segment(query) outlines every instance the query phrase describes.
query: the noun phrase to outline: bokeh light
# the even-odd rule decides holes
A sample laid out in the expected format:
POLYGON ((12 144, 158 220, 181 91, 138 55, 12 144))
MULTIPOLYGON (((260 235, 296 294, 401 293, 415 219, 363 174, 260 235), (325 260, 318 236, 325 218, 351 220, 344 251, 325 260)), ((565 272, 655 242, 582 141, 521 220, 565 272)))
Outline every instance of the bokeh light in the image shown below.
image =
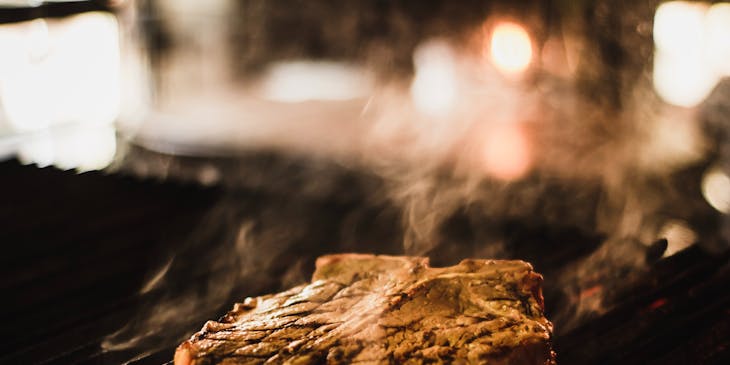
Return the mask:
POLYGON ((655 48, 653 81, 656 92, 667 103, 683 107, 694 107, 703 101, 709 94, 720 78, 730 74, 730 10, 730 4, 716 4, 711 6, 707 3, 700 2, 672 1, 661 4, 656 11, 654 21, 654 36, 655 48))
POLYGON ((701 185, 702 194, 708 203, 714 208, 720 212, 726 214, 730 212, 730 178, 723 170, 717 167, 708 170, 703 177, 701 185))
POLYGON ((119 27, 114 15, 101 12, 89 12, 60 19, 37 20, 0 25, 0 48, 5 51, 0 58, 0 112, 4 118, 0 118, 0 129, 9 134, 15 133, 24 135, 18 149, 18 156, 24 162, 44 166, 52 164, 62 168, 77 168, 81 170, 101 169, 110 163, 116 150, 116 138, 113 126, 120 110, 120 64, 119 27))
POLYGON ((313 61, 299 60, 275 63, 267 71, 263 85, 263 95, 266 99, 283 102, 300 102, 314 100, 325 100, 330 101, 354 99, 360 97, 366 97, 370 91, 370 79, 366 74, 364 70, 356 66, 339 62, 325 61, 313 61))
POLYGON ((730 75, 730 3, 718 3, 711 6, 706 14, 705 21, 705 25, 707 44, 707 56, 709 63, 715 72, 722 75, 730 75))
POLYGON ((531 62, 533 51, 532 42, 529 35, 523 26, 512 22, 503 22, 496 25, 492 31, 490 43, 490 53, 492 61, 497 69, 506 74, 516 74, 525 71, 531 62))
POLYGON ((531 165, 531 154, 529 140, 523 128, 518 123, 504 123, 491 126, 486 132, 483 147, 483 159, 486 172, 491 176, 500 180, 509 181, 515 180, 523 176, 528 172, 531 165))
POLYGON ((411 85, 410 91, 412 100, 417 110, 426 115, 442 117, 447 115, 453 108, 457 98, 457 85, 455 59, 455 55, 449 44, 442 40, 429 40, 418 46, 414 53, 415 76, 411 85))

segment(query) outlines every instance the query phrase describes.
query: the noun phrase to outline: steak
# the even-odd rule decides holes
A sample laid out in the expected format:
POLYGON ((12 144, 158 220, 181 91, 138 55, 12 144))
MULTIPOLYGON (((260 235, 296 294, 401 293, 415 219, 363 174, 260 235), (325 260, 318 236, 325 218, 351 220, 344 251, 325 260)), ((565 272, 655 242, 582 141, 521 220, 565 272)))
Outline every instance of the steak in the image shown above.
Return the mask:
POLYGON ((197 333, 177 348, 174 360, 175 365, 250 364, 353 364, 424 363, 555 364, 555 355, 551 348, 552 325, 544 316, 541 288, 542 276, 534 272, 530 264, 522 261, 482 260, 467 259, 454 266, 441 268, 430 268, 427 258, 365 255, 361 254, 343 254, 319 257, 311 284, 301 285, 281 293, 246 299, 217 322, 210 321, 197 333))

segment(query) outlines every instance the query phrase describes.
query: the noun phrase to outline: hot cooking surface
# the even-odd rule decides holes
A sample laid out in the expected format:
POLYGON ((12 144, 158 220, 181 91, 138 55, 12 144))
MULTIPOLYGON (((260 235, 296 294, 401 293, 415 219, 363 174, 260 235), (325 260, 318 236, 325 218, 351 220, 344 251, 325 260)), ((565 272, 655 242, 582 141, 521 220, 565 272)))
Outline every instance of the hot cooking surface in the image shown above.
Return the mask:
POLYGON ((211 206, 219 194, 215 189, 203 189, 191 185, 165 184, 153 180, 141 181, 134 178, 93 173, 81 174, 19 165, 16 161, 1 162, 3 204, 0 234, 2 245, 2 310, 2 363, 72 363, 80 359, 98 359, 100 340, 129 320, 139 302, 135 295, 151 269, 164 254, 165 247, 185 239, 205 210, 211 206))
MULTIPOLYGON (((177 342, 199 328, 206 319, 217 318, 243 297, 278 290, 307 280, 316 257, 324 253, 357 251, 396 254, 403 253, 399 213, 389 202, 371 198, 381 183, 376 178, 332 165, 261 152, 235 161, 169 157, 137 151, 145 156, 143 165, 129 164, 113 173, 76 173, 18 165, 16 161, 2 162, 4 205, 2 221, 2 318, 4 327, 0 362, 36 364, 161 364, 170 361, 177 342), (226 174, 228 168, 242 169, 247 173, 237 177, 226 174), (332 184, 327 190, 310 183, 318 179, 332 184), (160 175, 176 169, 175 179, 160 175)), ((730 276, 727 252, 710 254, 697 245, 662 259, 665 243, 659 240, 649 247, 638 245, 624 251, 638 253, 646 264, 637 269, 597 276, 590 284, 567 288, 558 268, 584 262, 600 251, 602 238, 577 227, 546 224, 516 216, 490 225, 507 239, 505 248, 496 255, 530 260, 543 275, 548 315, 556 324, 555 346, 560 364, 727 363, 730 359, 730 295, 725 288, 730 276), (602 298, 601 306, 592 298, 602 298)), ((475 242, 484 234, 465 213, 451 218, 444 229, 450 242, 435 246, 432 261, 445 264, 465 255, 475 255, 475 242)))

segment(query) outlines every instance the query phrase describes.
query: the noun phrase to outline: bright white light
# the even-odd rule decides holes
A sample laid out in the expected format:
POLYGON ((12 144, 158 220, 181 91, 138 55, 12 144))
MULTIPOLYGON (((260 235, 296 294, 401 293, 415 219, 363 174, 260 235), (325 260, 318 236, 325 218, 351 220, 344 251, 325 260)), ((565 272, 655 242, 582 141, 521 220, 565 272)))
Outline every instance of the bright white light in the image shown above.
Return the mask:
POLYGON ((310 100, 348 100, 367 96, 371 88, 371 82, 364 69, 351 65, 335 62, 293 61, 278 63, 270 67, 263 83, 263 96, 270 100, 286 102, 300 102, 310 100))
POLYGON ((704 17, 707 9, 707 5, 702 3, 693 3, 682 1, 670 1, 662 4, 657 8, 654 19, 654 24, 653 35, 656 48, 664 52, 675 54, 701 50, 703 39, 704 17))
POLYGON ((50 132, 48 131, 44 131, 34 135, 31 137, 24 140, 20 145, 18 149, 18 159, 24 164, 35 164, 40 167, 44 167, 52 165, 55 159, 54 146, 54 142, 50 132))
POLYGON ((116 141, 112 124, 118 115, 120 91, 119 74, 119 32, 115 18, 111 14, 90 12, 58 20, 37 20, 0 26, 0 106, 6 117, 4 127, 12 132, 24 132, 30 135, 19 147, 18 156, 23 162, 44 165, 54 164, 65 169, 76 168, 80 170, 100 169, 109 164, 115 153, 116 141))
POLYGON ((718 211, 726 214, 730 212, 730 177, 719 168, 711 168, 704 176, 702 180, 701 187, 703 195, 709 204, 718 211))
POLYGON ((39 70, 39 62, 49 49, 49 39, 48 26, 43 19, 26 22, 0 26, 0 49, 2 53, 0 60, 0 107, 3 107, 9 129, 20 131, 29 131, 41 129, 48 126, 51 120, 52 110, 42 103, 47 97, 47 90, 45 86, 47 76, 39 70))
POLYGON ((495 126, 489 129, 485 137, 483 151, 483 160, 487 173, 496 178, 502 180, 510 181, 515 180, 525 175, 528 171, 531 165, 531 155, 528 138, 519 125, 515 123, 506 124, 495 126))
POLYGON ((5 6, 13 7, 34 7, 38 6, 42 4, 43 0, 4 0, 0 3, 5 6))
POLYGON ((491 34, 490 49, 491 58, 498 70, 507 74, 515 74, 524 71, 529 65, 531 61, 533 52, 531 39, 524 27, 518 24, 509 22, 505 22, 496 25, 491 34))
POLYGON ((116 152, 116 137, 114 128, 110 126, 101 126, 101 127, 73 129, 59 132, 54 135, 54 165, 62 169, 75 169, 79 171, 99 170, 104 168, 112 162, 116 152))
POLYGON ((676 106, 691 107, 696 105, 706 98, 713 88, 717 81, 716 77, 707 66, 705 61, 700 51, 675 54, 668 54, 661 50, 657 50, 654 57, 653 83, 657 94, 665 101, 676 106))
POLYGON ((709 63, 716 73, 723 75, 730 75, 730 3, 717 3, 710 7, 706 14, 705 23, 705 27, 707 43, 707 57, 709 63))
POLYGON ((58 50, 54 57, 54 62, 48 63, 48 71, 53 80, 51 84, 56 110, 55 120, 61 123, 68 122, 102 124, 110 124, 115 120, 119 110, 120 90, 119 75, 120 65, 118 24, 113 16, 105 13, 88 13, 72 17, 64 27, 59 27, 55 45, 58 50))
POLYGON ((2 53, 0 60, 0 101, 8 121, 8 127, 14 131, 33 131, 63 123, 83 123, 106 124, 112 123, 118 114, 119 104, 119 63, 118 26, 113 15, 102 13, 86 13, 61 20, 39 20, 0 26, 0 49, 2 53))
POLYGON ((70 128, 54 130, 44 130, 24 137, 18 149, 18 159, 25 164, 36 164, 40 167, 54 165, 65 170, 74 168, 80 171, 97 170, 105 168, 112 162, 116 152, 116 135, 113 126, 100 126, 88 127, 82 128, 70 128))
POLYGON ((442 40, 429 40, 418 46, 415 51, 413 59, 415 68, 415 75, 410 90, 413 102, 418 111, 427 115, 441 117, 446 116, 453 108, 457 98, 457 84, 454 52, 448 43, 442 40))
POLYGON ((660 5, 655 13, 654 26, 655 55, 654 68, 654 85, 658 95, 668 103, 685 107, 692 107, 703 101, 723 75, 730 75, 730 4, 716 4, 711 7, 706 3, 672 1, 660 5))
POLYGON ((34 62, 40 61, 48 54, 50 45, 49 38, 49 29, 46 21, 42 19, 37 19, 29 22, 26 37, 27 54, 28 54, 29 61, 34 62))

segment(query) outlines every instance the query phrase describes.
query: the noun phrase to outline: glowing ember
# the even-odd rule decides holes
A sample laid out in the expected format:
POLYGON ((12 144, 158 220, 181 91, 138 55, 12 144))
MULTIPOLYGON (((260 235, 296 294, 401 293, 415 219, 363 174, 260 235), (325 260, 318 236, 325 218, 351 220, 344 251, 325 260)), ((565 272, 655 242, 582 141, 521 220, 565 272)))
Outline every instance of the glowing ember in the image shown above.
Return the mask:
POLYGON ((484 162, 487 172, 494 177, 503 180, 511 181, 522 177, 529 169, 531 165, 531 159, 528 138, 518 124, 504 124, 506 125, 497 126, 487 131, 483 153, 484 162))
POLYGON ((493 30, 490 43, 490 52, 493 63, 501 72, 508 74, 514 74, 522 72, 526 70, 532 58, 532 43, 530 37, 524 27, 518 24, 509 22, 505 22, 497 25, 493 30))
POLYGON ((667 299, 665 298, 659 298, 650 304, 649 307, 650 310, 655 310, 662 307, 667 304, 667 299))
POLYGON ((585 289, 580 292, 580 298, 582 299, 595 296, 601 293, 602 289, 602 285, 596 285, 585 289))

